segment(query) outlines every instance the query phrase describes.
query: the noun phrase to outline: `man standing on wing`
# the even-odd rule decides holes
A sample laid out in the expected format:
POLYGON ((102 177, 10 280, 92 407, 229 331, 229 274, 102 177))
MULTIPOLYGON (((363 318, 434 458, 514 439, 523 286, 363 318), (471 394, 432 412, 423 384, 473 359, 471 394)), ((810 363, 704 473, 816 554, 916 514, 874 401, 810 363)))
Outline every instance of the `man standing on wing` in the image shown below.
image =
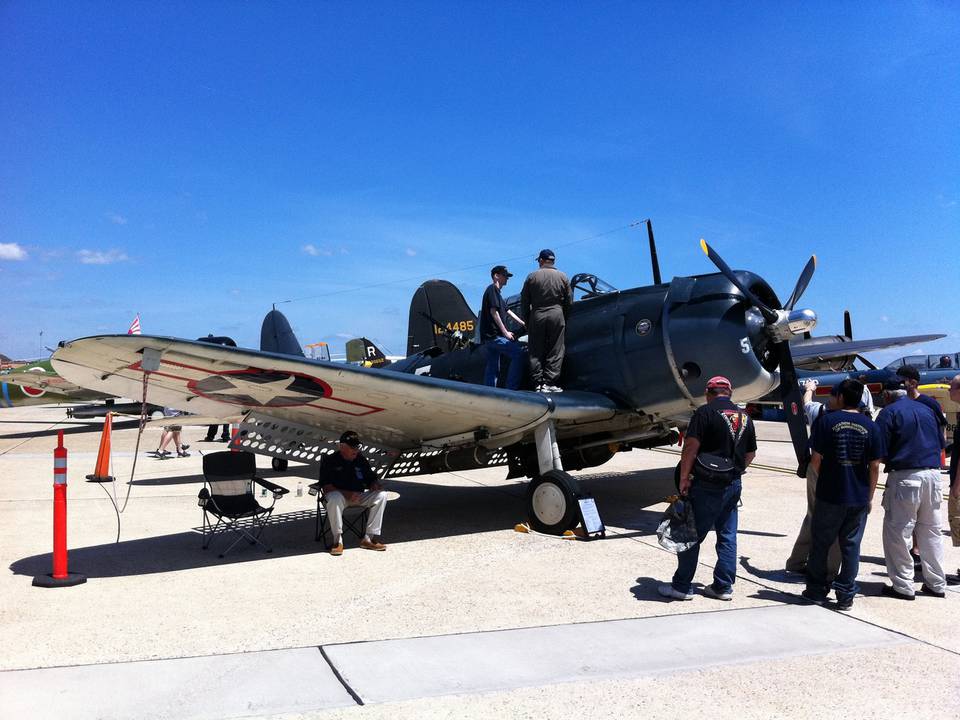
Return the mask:
POLYGON ((572 305, 572 291, 567 276, 555 267, 555 256, 552 250, 542 249, 537 257, 539 269, 527 276, 521 292, 520 312, 528 329, 528 348, 532 381, 536 390, 543 392, 562 392, 558 384, 565 352, 565 319, 572 305))
POLYGON ((523 325, 523 321, 508 309, 502 295, 502 289, 513 275, 502 264, 492 267, 491 274, 492 282, 484 292, 479 319, 479 330, 484 352, 486 354, 485 385, 496 387, 499 374, 501 357, 505 355, 509 360, 509 368, 505 386, 514 391, 519 388, 527 364, 523 345, 517 341, 513 333, 506 326, 508 316, 523 325))

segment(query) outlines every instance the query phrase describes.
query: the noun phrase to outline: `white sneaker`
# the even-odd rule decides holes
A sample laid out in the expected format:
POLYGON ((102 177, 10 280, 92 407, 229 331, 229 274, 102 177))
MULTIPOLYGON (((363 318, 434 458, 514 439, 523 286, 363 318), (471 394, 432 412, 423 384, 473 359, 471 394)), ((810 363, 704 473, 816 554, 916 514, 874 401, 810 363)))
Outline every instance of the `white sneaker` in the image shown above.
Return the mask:
POLYGON ((564 390, 558 386, 554 385, 546 385, 545 388, 547 392, 556 393, 560 393, 564 390))
POLYGON ((706 585, 703 590, 704 595, 717 600, 728 601, 732 600, 732 591, 720 592, 715 589, 712 585, 706 585))
POLYGON ((658 586, 658 593, 662 596, 666 598, 680 600, 690 600, 694 597, 692 593, 683 593, 674 589, 671 584, 665 583, 658 586))

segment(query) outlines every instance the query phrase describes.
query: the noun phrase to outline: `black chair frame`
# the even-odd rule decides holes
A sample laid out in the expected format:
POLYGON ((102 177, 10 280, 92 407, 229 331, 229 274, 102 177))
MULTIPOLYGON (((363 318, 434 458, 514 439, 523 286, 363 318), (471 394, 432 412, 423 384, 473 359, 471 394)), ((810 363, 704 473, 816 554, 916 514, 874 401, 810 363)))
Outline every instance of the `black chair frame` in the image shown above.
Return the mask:
MULTIPOLYGON (((309 494, 316 495, 317 499, 315 530, 315 541, 323 541, 326 551, 331 548, 333 540, 326 505, 327 499, 319 482, 309 485, 309 494), (326 539, 329 534, 330 542, 326 539)), ((356 505, 344 507, 342 519, 344 532, 349 531, 356 535, 358 539, 362 539, 366 534, 370 508, 356 505), (348 511, 353 511, 349 516, 348 511)))
POLYGON ((242 540, 258 545, 266 552, 272 552, 272 548, 261 540, 261 535, 272 514, 276 501, 290 490, 256 476, 255 456, 245 452, 224 451, 203 455, 204 486, 198 494, 198 504, 203 510, 203 549, 208 549, 217 535, 233 532, 237 537, 218 555, 221 559, 242 540), (254 493, 254 485, 258 485, 271 493, 272 497, 271 503, 266 506, 259 504, 254 493))

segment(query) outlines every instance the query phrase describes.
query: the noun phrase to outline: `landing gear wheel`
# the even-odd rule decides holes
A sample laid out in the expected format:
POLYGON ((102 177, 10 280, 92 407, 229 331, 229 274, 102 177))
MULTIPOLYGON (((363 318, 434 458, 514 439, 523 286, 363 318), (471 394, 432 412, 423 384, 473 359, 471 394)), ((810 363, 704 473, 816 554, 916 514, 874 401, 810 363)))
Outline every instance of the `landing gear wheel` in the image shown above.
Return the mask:
POLYGON ((579 493, 579 486, 576 480, 564 471, 551 470, 533 479, 529 484, 526 498, 528 519, 532 528, 539 532, 560 535, 566 530, 573 528, 577 522, 577 497, 579 493))
POLYGON ((287 470, 288 466, 288 460, 286 459, 273 457, 271 461, 271 465, 273 470, 278 472, 282 472, 287 470))

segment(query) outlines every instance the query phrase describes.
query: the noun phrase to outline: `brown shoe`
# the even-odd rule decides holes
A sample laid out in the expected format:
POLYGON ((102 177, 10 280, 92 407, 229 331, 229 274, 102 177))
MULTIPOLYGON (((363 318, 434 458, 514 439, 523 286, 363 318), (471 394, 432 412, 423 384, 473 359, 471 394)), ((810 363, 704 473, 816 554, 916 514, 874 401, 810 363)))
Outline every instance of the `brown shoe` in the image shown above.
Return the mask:
POLYGON ((363 539, 360 543, 360 547, 366 549, 378 551, 384 551, 388 548, 385 544, 372 540, 363 539))
POLYGON ((344 548, 342 543, 330 547, 330 554, 334 556, 342 556, 344 548))

